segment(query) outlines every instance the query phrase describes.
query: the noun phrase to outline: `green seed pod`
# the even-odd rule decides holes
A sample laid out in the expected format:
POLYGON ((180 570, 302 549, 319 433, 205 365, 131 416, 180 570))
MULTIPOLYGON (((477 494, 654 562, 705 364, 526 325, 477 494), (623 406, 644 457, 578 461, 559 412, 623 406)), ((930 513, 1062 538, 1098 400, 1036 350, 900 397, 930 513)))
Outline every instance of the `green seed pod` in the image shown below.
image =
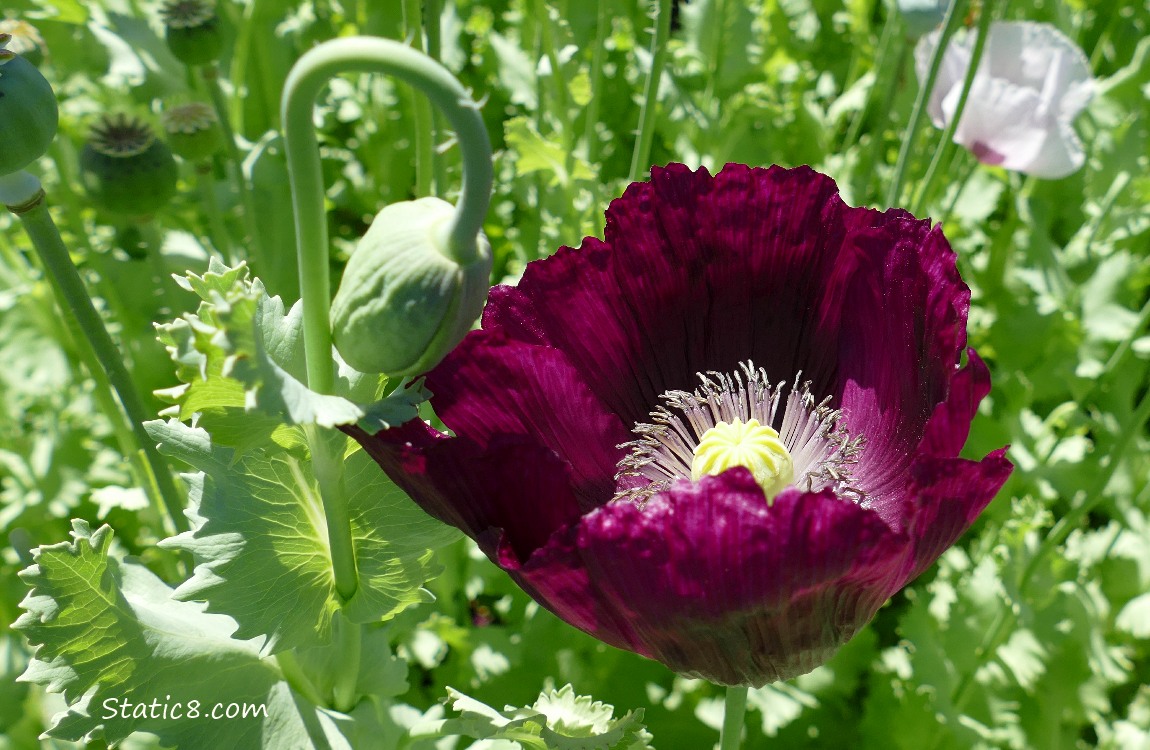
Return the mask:
POLYGON ((127 215, 140 216, 151 214, 169 202, 177 191, 178 167, 168 146, 157 138, 151 128, 142 121, 122 114, 103 118, 92 130, 89 142, 83 148, 80 158, 80 176, 86 190, 97 206, 110 212, 127 215))
POLYGON ((212 107, 202 102, 192 102, 167 109, 163 116, 163 123, 169 145, 176 154, 189 161, 198 162, 209 158, 224 146, 224 136, 217 115, 212 107))
POLYGON ((482 309, 488 290, 492 259, 490 244, 481 233, 477 239, 477 259, 462 267, 445 252, 446 232, 456 211, 452 205, 435 197, 389 205, 377 215, 349 261, 332 305, 333 341, 346 362, 361 372, 412 375, 426 371, 438 363, 462 339, 482 309))
POLYGON ((7 44, 8 51, 19 55, 33 65, 39 67, 45 58, 46 50, 46 45, 37 28, 20 19, 11 18, 0 21, 0 35, 8 34, 10 38, 7 44))
POLYGON ((12 174, 22 170, 46 152, 57 131, 58 111, 54 92, 44 77, 30 62, 4 48, 11 35, 0 33, 0 145, 0 176, 12 174))
POLYGON ((175 57, 187 66, 201 66, 211 64, 218 60, 223 48, 223 36, 213 3, 209 0, 167 0, 160 10, 165 26, 165 38, 170 49, 175 57))

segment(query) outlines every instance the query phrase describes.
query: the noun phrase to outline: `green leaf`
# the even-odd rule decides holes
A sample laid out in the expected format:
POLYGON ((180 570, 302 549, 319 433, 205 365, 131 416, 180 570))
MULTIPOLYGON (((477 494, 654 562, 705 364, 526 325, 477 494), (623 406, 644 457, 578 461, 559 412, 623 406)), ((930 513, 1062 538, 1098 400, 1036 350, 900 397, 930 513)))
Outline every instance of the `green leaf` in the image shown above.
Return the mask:
POLYGON ((326 427, 357 422, 365 413, 351 398, 374 400, 380 376, 362 375, 342 366, 337 380, 339 395, 314 394, 304 385, 305 367, 302 337, 302 308, 298 305, 286 313, 279 297, 269 297, 259 279, 249 279, 245 264, 230 269, 213 257, 208 272, 201 276, 191 273, 179 283, 204 301, 196 312, 156 328, 177 367, 177 376, 184 385, 158 393, 179 407, 172 412, 186 421, 199 413, 217 441, 246 448, 282 441, 283 435, 273 436, 277 425, 317 424, 326 427), (237 431, 236 412, 256 415, 262 428, 254 436, 237 431), (221 417, 220 431, 214 422, 221 417))
POLYGON ((234 449, 215 445, 207 431, 174 421, 147 423, 149 434, 161 443, 160 451, 188 463, 200 472, 188 476, 191 531, 163 541, 160 546, 190 551, 199 563, 192 578, 176 589, 176 599, 207 601, 209 611, 225 613, 237 619, 239 639, 266 635, 265 653, 329 643, 333 616, 340 610, 353 623, 366 623, 388 618, 429 596, 420 586, 438 571, 431 550, 455 540, 459 533, 426 515, 399 490, 367 455, 358 450, 344 460, 344 479, 360 584, 352 598, 343 603, 336 590, 321 499, 310 463, 287 451, 256 449, 238 458, 234 449))
POLYGON ((93 532, 84 521, 73 521, 73 541, 41 547, 33 552, 35 563, 19 575, 33 588, 21 605, 26 611, 15 625, 36 649, 23 679, 63 695, 69 708, 55 717, 47 736, 81 742, 102 738, 113 746, 138 730, 155 733, 164 746, 196 747, 295 748, 319 746, 351 749, 344 732, 355 729, 352 718, 315 706, 291 691, 274 662, 260 658, 259 644, 229 638, 235 624, 229 617, 205 613, 200 605, 173 601, 171 589, 141 564, 108 556, 113 534, 107 525, 93 532), (240 712, 247 707, 248 717, 212 721, 212 711, 227 711, 234 704, 240 712))
POLYGON ((576 180, 593 180, 596 176, 594 169, 585 161, 570 155, 559 143, 545 139, 527 117, 518 117, 507 121, 505 125, 505 137, 508 145, 517 154, 516 163, 516 174, 520 176, 537 172, 550 174, 549 182, 550 186, 567 185, 576 180))
POLYGON ((451 688, 447 688, 451 708, 461 714, 459 718, 427 722, 412 728, 413 737, 462 735, 478 739, 515 741, 528 748, 553 748, 557 750, 642 750, 650 747, 651 736, 642 723, 643 709, 638 709, 617 719, 613 718, 615 707, 576 694, 569 684, 558 690, 544 691, 532 706, 517 708, 508 706, 502 712, 451 688))

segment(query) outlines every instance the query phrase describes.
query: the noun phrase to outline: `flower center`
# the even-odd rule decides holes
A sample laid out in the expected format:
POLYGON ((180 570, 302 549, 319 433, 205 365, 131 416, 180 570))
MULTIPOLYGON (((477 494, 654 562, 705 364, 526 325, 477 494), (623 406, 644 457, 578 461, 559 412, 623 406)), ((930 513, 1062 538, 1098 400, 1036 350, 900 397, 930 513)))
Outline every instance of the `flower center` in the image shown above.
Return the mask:
POLYGON ((763 490, 769 502, 794 480, 794 466, 792 458, 775 429, 761 424, 753 418, 745 422, 737 419, 732 422, 720 422, 706 431, 695 448, 691 468, 691 480, 697 481, 706 475, 717 475, 733 467, 741 466, 750 470, 755 480, 763 490))
POLYGON ((662 404, 651 413, 651 423, 637 423, 632 431, 638 438, 617 447, 630 450, 617 466, 615 499, 628 499, 642 506, 649 498, 680 480, 698 480, 739 465, 749 469, 769 502, 791 485, 807 492, 829 488, 841 497, 866 505, 866 493, 852 485, 852 470, 865 444, 864 436, 851 436, 842 424, 842 411, 828 407, 830 395, 818 403, 799 373, 792 386, 769 382, 765 371, 749 362, 741 363, 741 372, 698 374, 702 385, 693 392, 673 390, 661 395, 662 404))

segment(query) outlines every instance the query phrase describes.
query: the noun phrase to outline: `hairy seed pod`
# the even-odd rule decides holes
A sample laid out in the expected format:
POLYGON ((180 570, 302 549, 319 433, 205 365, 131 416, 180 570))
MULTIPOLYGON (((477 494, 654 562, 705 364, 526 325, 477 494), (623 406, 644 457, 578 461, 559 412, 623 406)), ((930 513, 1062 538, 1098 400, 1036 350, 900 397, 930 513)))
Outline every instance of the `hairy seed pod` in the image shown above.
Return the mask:
POLYGON ((174 56, 187 66, 202 66, 217 62, 223 48, 223 36, 213 2, 209 0, 169 0, 159 9, 165 25, 165 39, 174 56))
POLYGON ((186 160, 194 162, 202 161, 209 158, 221 149, 224 144, 224 135, 215 111, 211 106, 201 102, 192 102, 168 108, 162 117, 168 144, 175 153, 186 160))
POLYGON ((452 205, 435 197, 389 205, 378 214, 350 259, 332 305, 333 342, 345 361, 361 372, 378 372, 390 375, 414 375, 432 368, 462 339, 482 309, 488 290, 492 259, 490 245, 481 233, 477 238, 477 259, 463 267, 446 253, 446 231, 456 211, 452 205))
POLYGON ((27 60, 4 48, 11 35, 0 33, 0 176, 16 173, 28 166, 46 152, 56 133, 58 124, 58 111, 54 92, 42 74, 27 60))
POLYGON ((93 127, 89 141, 85 144, 80 157, 80 174, 83 185, 96 205, 109 212, 136 216, 148 215, 167 204, 177 191, 178 167, 169 147, 156 137, 153 129, 141 120, 121 114, 104 118, 93 127))

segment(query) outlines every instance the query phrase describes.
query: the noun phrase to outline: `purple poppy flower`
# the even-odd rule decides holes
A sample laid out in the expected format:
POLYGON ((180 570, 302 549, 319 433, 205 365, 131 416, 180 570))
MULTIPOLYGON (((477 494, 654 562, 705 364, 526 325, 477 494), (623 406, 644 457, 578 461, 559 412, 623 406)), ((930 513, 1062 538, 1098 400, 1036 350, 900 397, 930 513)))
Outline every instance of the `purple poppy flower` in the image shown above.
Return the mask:
POLYGON ((650 183, 635 183, 607 211, 606 237, 529 264, 519 285, 492 288, 482 325, 426 377, 436 412, 455 435, 447 436, 416 420, 374 436, 347 428, 400 486, 434 516, 463 530, 532 597, 569 623, 615 646, 659 660, 677 672, 723 684, 759 685, 802 674, 820 665, 869 621, 885 600, 919 574, 965 531, 1006 480, 1012 468, 1001 449, 978 461, 958 458, 978 404, 989 391, 989 371, 971 349, 961 369, 969 296, 942 231, 899 210, 883 213, 844 205, 832 180, 811 170, 728 166, 716 175, 672 165, 654 169, 650 183))

